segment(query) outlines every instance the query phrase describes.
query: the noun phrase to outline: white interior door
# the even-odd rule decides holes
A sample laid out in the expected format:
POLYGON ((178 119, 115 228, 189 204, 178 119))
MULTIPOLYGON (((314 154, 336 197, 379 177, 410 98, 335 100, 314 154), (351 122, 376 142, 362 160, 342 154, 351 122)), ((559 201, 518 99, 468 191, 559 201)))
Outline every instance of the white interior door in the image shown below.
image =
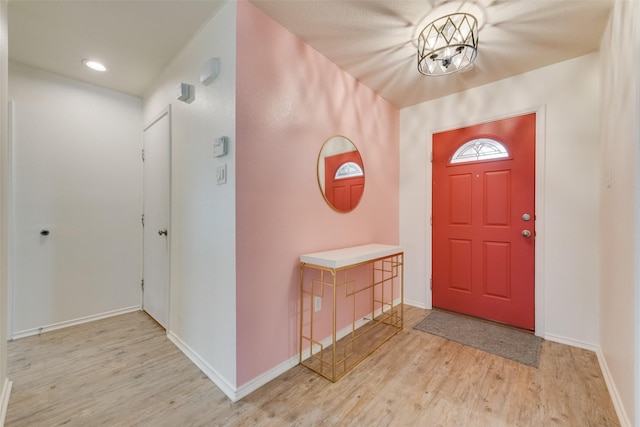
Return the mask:
POLYGON ((169 248, 170 174, 170 121, 171 121, 169 109, 162 114, 144 130, 143 146, 144 172, 143 188, 144 194, 144 221, 143 242, 144 246, 143 269, 143 309, 161 325, 168 328, 169 300, 169 248))

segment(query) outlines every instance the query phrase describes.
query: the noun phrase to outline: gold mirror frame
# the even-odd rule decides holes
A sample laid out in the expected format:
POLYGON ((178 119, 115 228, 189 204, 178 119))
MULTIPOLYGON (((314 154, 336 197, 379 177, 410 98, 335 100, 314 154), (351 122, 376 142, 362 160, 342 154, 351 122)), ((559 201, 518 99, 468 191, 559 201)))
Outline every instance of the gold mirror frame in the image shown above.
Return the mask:
POLYGON ((350 212, 357 207, 363 195, 365 182, 364 168, 362 158, 355 144, 349 139, 340 135, 335 135, 325 141, 319 153, 317 165, 317 177, 320 190, 327 204, 337 212, 345 213, 350 212), (330 171, 329 176, 326 171, 330 171), (329 186, 329 192, 326 191, 329 186))

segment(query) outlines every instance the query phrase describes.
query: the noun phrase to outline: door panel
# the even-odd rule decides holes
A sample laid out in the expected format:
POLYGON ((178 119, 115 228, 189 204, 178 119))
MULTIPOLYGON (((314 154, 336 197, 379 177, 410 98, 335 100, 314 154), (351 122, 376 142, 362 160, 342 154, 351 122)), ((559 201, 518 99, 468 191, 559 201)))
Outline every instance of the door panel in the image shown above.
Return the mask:
POLYGON ((470 240, 449 239, 449 250, 451 262, 450 265, 450 288, 457 291, 471 292, 472 288, 471 266, 472 256, 472 246, 470 240))
POLYGON ((161 325, 167 329, 169 313, 169 198, 170 190, 170 115, 168 111, 144 131, 144 260, 143 272, 144 278, 143 309, 161 325))
POLYGON ((495 172, 489 172, 484 175, 484 199, 483 201, 485 226, 509 226, 510 220, 511 203, 510 198, 511 190, 510 185, 511 179, 511 175, 510 171, 497 171, 495 172))
POLYGON ((511 252, 511 245, 506 242, 484 242, 484 247, 483 262, 484 260, 483 270, 485 274, 483 280, 484 287, 483 292, 484 296, 502 298, 508 300, 510 299, 510 294, 511 284, 510 280, 511 252))
POLYGON ((534 282, 535 244, 534 221, 522 221, 522 215, 527 213, 535 219, 535 113, 436 134, 433 138, 433 306, 530 329, 534 328, 534 282), (464 163, 451 163, 452 156, 464 143, 485 137, 500 142, 508 151, 508 157, 488 160, 480 159, 464 163), (532 237, 523 237, 522 232, 525 228, 532 232, 532 237))
POLYGON ((471 183, 472 183, 470 174, 463 175, 455 175, 450 177, 450 213, 451 211, 450 223, 455 224, 460 226, 464 225, 469 226, 471 225, 471 198, 472 192, 471 183))

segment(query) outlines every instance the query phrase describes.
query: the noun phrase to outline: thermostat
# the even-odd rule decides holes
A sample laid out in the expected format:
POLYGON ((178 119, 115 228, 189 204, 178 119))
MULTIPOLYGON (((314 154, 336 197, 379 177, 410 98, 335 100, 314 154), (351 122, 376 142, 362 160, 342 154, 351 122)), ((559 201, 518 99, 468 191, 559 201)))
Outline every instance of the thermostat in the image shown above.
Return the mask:
POLYGON ((215 157, 219 157, 223 156, 227 154, 227 142, 228 138, 224 136, 219 138, 218 138, 214 141, 213 146, 213 156, 215 157))

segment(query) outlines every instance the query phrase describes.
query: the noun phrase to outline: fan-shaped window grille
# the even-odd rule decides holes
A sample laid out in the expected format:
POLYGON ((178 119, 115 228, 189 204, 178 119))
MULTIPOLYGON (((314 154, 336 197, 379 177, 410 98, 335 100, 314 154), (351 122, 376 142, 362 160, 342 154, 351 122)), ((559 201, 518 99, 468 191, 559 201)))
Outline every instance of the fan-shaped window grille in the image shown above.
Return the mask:
POLYGON ((497 159, 504 158, 508 158, 509 154, 505 146, 499 142, 495 140, 487 138, 480 138, 469 141, 458 148, 452 157, 451 164, 470 162, 476 161, 497 159))
POLYGON ((341 179, 355 177, 363 176, 364 174, 362 169, 357 163, 353 162, 346 162, 339 167, 335 175, 334 179, 341 179))

